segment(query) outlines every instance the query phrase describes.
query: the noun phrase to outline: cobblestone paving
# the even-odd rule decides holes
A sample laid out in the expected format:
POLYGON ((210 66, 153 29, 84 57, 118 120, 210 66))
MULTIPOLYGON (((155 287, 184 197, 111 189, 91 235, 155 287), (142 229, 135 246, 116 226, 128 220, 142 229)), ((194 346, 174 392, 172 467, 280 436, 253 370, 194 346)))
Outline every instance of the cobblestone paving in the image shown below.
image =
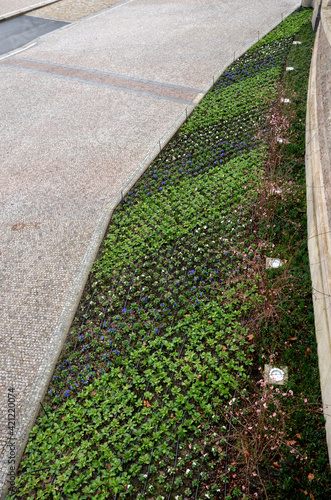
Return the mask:
MULTIPOLYGON (((264 0, 263 7, 260 0, 226 2, 218 0, 136 0, 122 2, 116 0, 63 0, 50 7, 35 10, 33 14, 64 21, 74 21, 121 2, 122 7, 110 10, 45 36, 41 42, 17 55, 2 59, 0 66, 0 125, 3 145, 0 149, 0 189, 2 209, 0 213, 0 298, 0 495, 7 477, 9 428, 7 411, 9 390, 14 387, 16 396, 17 451, 40 403, 65 328, 66 320, 75 312, 74 299, 79 295, 75 283, 81 286, 80 268, 88 267, 90 256, 85 258, 94 230, 108 212, 105 208, 112 196, 118 195, 124 183, 165 134, 176 131, 172 128, 187 107, 179 99, 192 100, 192 89, 205 89, 215 73, 226 67, 235 51, 246 50, 264 30, 269 30, 299 4, 299 0, 264 0)), ((92 246, 97 249, 98 239, 92 246)))
POLYGON ((71 22, 77 21, 83 18, 96 13, 121 2, 124 0, 62 0, 54 4, 45 7, 39 8, 29 12, 29 15, 34 15, 39 17, 71 22))

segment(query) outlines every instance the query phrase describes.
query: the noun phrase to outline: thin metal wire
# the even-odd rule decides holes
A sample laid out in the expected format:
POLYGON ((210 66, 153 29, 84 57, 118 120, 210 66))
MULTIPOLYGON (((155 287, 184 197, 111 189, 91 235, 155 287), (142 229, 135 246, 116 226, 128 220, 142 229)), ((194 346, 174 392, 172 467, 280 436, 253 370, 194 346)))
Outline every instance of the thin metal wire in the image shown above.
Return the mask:
POLYGON ((46 466, 48 467, 45 467, 37 469, 30 471, 29 471, 22 473, 22 476, 25 475, 41 471, 42 470, 50 469, 51 466, 46 466))
POLYGON ((46 411, 41 401, 40 404, 42 408, 42 409, 44 412, 47 418, 48 420, 49 418, 48 413, 46 411))

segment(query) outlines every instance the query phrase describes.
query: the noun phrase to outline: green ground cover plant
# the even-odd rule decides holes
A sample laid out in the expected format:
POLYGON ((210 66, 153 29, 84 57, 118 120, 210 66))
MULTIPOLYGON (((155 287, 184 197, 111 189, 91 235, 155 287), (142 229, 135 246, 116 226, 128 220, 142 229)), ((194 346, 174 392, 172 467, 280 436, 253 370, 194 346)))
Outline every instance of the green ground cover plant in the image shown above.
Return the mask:
POLYGON ((16 480, 16 494, 7 498, 42 499, 179 499, 328 498, 331 484, 321 407, 306 239, 304 141, 307 82, 314 37, 310 26, 311 10, 299 9, 227 69, 181 129, 123 200, 114 213, 61 356, 41 412, 31 434, 16 480), (261 376, 264 363, 289 366, 289 381, 285 387, 267 385, 261 376), (265 257, 280 257, 286 264, 278 269, 265 270, 265 257), (295 71, 285 73, 285 65, 295 66, 295 71), (303 44, 293 45, 294 36, 303 44), (291 104, 281 100, 290 95, 291 104))

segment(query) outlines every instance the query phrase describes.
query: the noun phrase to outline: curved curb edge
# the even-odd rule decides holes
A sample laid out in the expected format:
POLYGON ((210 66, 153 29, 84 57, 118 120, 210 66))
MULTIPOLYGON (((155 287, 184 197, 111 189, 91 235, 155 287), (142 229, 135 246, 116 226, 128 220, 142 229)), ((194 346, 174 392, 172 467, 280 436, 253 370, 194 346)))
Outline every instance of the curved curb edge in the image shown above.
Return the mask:
MULTIPOLYGON (((16 468, 21 459, 28 441, 30 431, 33 427, 40 410, 40 404, 43 400, 59 357, 64 345, 87 281, 91 269, 105 235, 112 215, 115 209, 152 162, 171 139, 193 111, 195 107, 203 98, 226 69, 234 62, 234 58, 230 58, 224 65, 213 77, 209 82, 202 93, 198 94, 191 105, 187 106, 185 110, 167 132, 163 135, 155 146, 122 186, 120 190, 110 198, 109 202, 104 207, 72 285, 59 319, 55 327, 48 347, 41 363, 33 384, 33 389, 29 395, 29 399, 20 410, 20 415, 16 426, 18 430, 16 436, 17 445, 16 468)), ((8 484, 6 484, 7 468, 6 459, 2 458, 0 462, 0 499, 4 500, 8 489, 8 484)), ((244 45, 236 55, 236 60, 256 43, 244 45)), ((281 18, 270 27, 260 34, 261 39, 280 23, 281 18)), ((284 18, 293 13, 293 8, 284 13, 284 18)), ((298 0, 298 7, 302 3, 298 0)))

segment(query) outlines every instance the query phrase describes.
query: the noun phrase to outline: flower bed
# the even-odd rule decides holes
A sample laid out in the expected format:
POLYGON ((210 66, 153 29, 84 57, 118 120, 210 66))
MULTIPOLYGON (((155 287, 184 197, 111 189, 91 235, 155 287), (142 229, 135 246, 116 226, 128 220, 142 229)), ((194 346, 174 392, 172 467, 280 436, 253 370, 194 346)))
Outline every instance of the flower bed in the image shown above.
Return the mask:
POLYGON ((304 107, 312 40, 309 10, 300 9, 230 66, 164 150, 128 194, 114 214, 91 275, 44 404, 46 414, 41 414, 31 434, 18 474, 16 498, 147 498, 151 499, 244 498, 285 498, 300 498, 300 494, 325 494, 329 481, 323 423, 319 410, 314 411, 304 402, 310 392, 309 404, 320 406, 305 230, 304 167, 304 107), (282 391, 257 387, 259 362, 271 360, 289 365, 289 387, 282 391), (266 255, 289 260, 284 270, 263 270, 266 255), (299 122, 293 123, 293 107, 281 103, 280 85, 297 93, 292 98, 299 122), (277 144, 276 129, 291 138, 291 130, 298 135, 294 142, 277 144), (303 397, 295 402, 300 410, 288 420, 295 395, 301 392, 303 397), (311 434, 312 429, 324 447, 317 455, 311 434), (304 38, 301 46, 292 46, 293 36, 300 32, 304 38), (285 63, 298 68, 284 77, 285 63), (304 419, 311 419, 305 430, 297 431, 304 419), (265 424, 271 412, 275 425, 265 424), (297 473, 288 474, 297 459, 297 473), (304 362, 310 373, 300 374, 304 362), (296 484, 295 474, 306 474, 296 484), (281 184, 281 195, 273 192, 281 184))

